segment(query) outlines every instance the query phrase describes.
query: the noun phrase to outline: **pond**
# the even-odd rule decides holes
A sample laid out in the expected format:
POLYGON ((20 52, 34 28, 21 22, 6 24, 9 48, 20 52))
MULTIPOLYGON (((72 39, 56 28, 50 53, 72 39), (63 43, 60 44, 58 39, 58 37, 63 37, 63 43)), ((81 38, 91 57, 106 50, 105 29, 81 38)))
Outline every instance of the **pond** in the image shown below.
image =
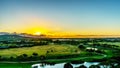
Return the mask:
MULTIPOLYGON (((0 68, 64 68, 64 66, 66 63, 50 64, 40 63, 32 64, 34 63, 0 63, 0 68)), ((84 65, 88 68, 89 68, 89 66, 93 65, 97 65, 101 62, 83 62, 85 63, 75 64, 70 64, 74 67, 73 68, 79 67, 80 65, 84 65)), ((105 67, 101 66, 99 67, 103 68, 105 67)), ((108 65, 107 68, 110 68, 108 65)))
MULTIPOLYGON (((60 63, 53 65, 43 64, 39 63, 41 64, 34 64, 33 63, 32 68, 63 68, 65 64, 66 63, 60 63)), ((92 65, 96 65, 100 63, 98 62, 83 62, 85 63, 77 64, 70 64, 74 67, 72 68, 79 67, 81 65, 85 65, 87 68, 92 65)))

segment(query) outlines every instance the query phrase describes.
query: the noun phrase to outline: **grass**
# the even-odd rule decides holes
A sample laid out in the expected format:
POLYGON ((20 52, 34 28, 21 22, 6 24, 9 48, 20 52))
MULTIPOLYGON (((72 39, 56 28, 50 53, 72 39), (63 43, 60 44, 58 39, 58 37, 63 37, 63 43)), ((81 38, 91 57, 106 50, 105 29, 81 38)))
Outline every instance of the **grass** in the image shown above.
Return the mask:
MULTIPOLYGON (((67 57, 66 59, 60 59, 62 60, 58 59, 49 59, 45 61, 47 62, 51 62, 55 63, 68 62, 81 60, 88 61, 100 60, 105 57, 102 56, 104 55, 97 55, 89 56, 88 58, 87 52, 83 51, 82 52, 79 48, 78 50, 78 46, 70 45, 64 45, 66 44, 62 45, 54 45, 50 44, 52 45, 37 46, 31 47, 15 48, 7 49, 0 50, 0 56, 6 57, 8 58, 12 56, 13 57, 20 56, 18 55, 24 54, 28 54, 26 55, 30 56, 35 52, 36 54, 37 52, 39 56, 42 55, 48 55, 53 57, 54 56, 68 55, 79 54, 79 56, 71 58, 67 57), (77 49, 77 53, 76 51, 77 49), (86 58, 85 56, 86 54, 86 58)), ((19 63, 21 64, 17 63, 13 64, 15 63, 9 63, 11 64, 7 63, 3 64, 5 63, 0 63, 0 67, 3 68, 30 68, 32 64, 33 63, 27 63, 29 64, 25 63, 19 63)), ((113 55, 111 51, 112 50, 105 50, 106 53, 107 51, 107 57, 111 57, 113 55)), ((114 44, 119 45, 120 43, 114 43, 114 44)), ((108 44, 112 44, 113 43, 110 43, 108 44)))
POLYGON ((38 46, 30 47, 16 48, 6 49, 0 50, 0 56, 4 57, 9 58, 12 56, 12 57, 16 57, 23 54, 28 54, 26 55, 30 56, 35 52, 36 54, 37 52, 39 56, 42 55, 48 56, 46 57, 48 58, 47 61, 49 62, 53 62, 51 61, 56 62, 62 62, 69 61, 67 62, 74 60, 82 60, 80 59, 84 60, 82 59, 86 60, 85 59, 87 60, 85 61, 90 60, 85 58, 95 58, 93 57, 102 58, 103 56, 104 55, 99 55, 94 53, 94 55, 91 55, 91 53, 85 51, 81 51, 78 47, 79 46, 71 45, 67 45, 63 44, 65 45, 50 45, 38 46), (57 57, 60 57, 59 59, 58 61, 57 57), (60 59, 62 56, 62 60, 60 60, 60 59))
POLYGON ((50 52, 47 54, 51 55, 50 54, 55 55, 59 54, 57 55, 63 54, 61 55, 72 54, 76 54, 82 52, 76 47, 78 46, 66 45, 46 45, 44 46, 40 46, 28 47, 18 48, 6 49, 0 50, 0 56, 7 57, 12 57, 10 56, 14 57, 18 56, 22 54, 28 54, 26 55, 31 56, 34 52, 37 53, 39 54, 37 55, 46 55, 47 51, 50 52), (75 52, 76 49, 78 52, 75 52), (52 49, 52 53, 51 51, 52 49))
POLYGON ((12 63, 14 64, 10 63, 3 64, 5 63, 0 63, 0 68, 31 68, 31 65, 33 64, 28 63, 30 64, 26 63, 14 63, 16 64, 12 63))
POLYGON ((100 42, 98 43, 105 44, 116 45, 120 46, 120 42, 100 42))
MULTIPOLYGON (((84 51, 81 50, 77 47, 79 46, 71 45, 64 44, 60 45, 51 44, 49 45, 39 46, 29 47, 15 48, 6 49, 0 50, 0 56, 8 58, 12 57, 16 57, 21 55, 23 54, 27 54, 29 58, 30 55, 31 57, 33 53, 37 53, 39 57, 40 56, 43 55, 47 57, 45 58, 49 60, 50 59, 54 59, 52 60, 57 59, 65 59, 69 60, 67 59, 74 60, 79 60, 83 58, 84 59, 84 57, 90 58, 99 58, 97 59, 103 58, 103 55, 98 54, 94 53, 93 54, 94 55, 90 55, 93 53, 91 53, 84 51)), ((103 50, 106 52, 107 57, 112 57, 114 55, 111 50, 107 49, 103 50)), ((113 42, 109 43, 107 44, 113 44, 111 43, 113 42)), ((105 43, 104 41, 103 43, 105 43)), ((118 44, 117 42, 116 44, 118 44)), ((85 59, 87 60, 86 58, 85 59)))

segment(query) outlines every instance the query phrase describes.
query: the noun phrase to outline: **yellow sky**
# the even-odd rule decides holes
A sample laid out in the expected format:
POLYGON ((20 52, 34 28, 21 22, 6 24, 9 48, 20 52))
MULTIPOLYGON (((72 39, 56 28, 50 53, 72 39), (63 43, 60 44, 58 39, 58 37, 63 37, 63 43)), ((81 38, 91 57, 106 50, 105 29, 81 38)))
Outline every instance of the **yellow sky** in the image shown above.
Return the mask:
POLYGON ((13 0, 9 1, 0 0, 0 32, 10 32, 25 33, 31 33, 29 34, 39 33, 55 35, 120 35, 120 9, 117 8, 120 7, 119 1, 110 1, 108 4, 108 1, 101 0, 91 1, 77 0, 79 1, 70 1, 68 2, 63 0, 59 1, 44 1, 43 3, 43 0, 39 1, 40 0, 36 1, 32 0, 31 1, 27 0, 27 1, 22 0, 18 1, 19 0, 13 0))
POLYGON ((78 29, 79 25, 78 26, 74 26, 74 25, 73 23, 73 27, 69 26, 70 23, 65 24, 66 23, 62 23, 62 24, 61 26, 60 22, 51 20, 42 18, 40 17, 36 17, 38 16, 34 15, 28 13, 24 13, 17 15, 17 18, 15 19, 11 19, 6 22, 8 22, 11 24, 6 24, 2 23, 1 26, 5 28, 0 30, 2 32, 13 32, 22 33, 26 33, 33 34, 38 33, 40 32, 41 34, 56 35, 120 35, 117 29, 116 30, 111 28, 107 28, 107 25, 106 28, 104 28, 100 27, 102 28, 97 28, 97 25, 95 30, 95 28, 79 28, 78 29), (66 27, 62 27, 65 25, 63 24, 67 25, 66 27))

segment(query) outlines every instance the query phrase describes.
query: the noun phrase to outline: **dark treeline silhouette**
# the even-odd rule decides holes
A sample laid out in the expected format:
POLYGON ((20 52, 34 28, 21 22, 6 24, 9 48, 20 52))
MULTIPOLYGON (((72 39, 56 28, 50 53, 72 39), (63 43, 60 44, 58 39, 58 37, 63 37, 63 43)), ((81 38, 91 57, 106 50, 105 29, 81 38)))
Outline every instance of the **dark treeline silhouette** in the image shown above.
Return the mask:
POLYGON ((73 40, 72 40, 57 40, 53 41, 53 43, 58 44, 68 44, 73 45, 77 45, 81 42, 73 40))

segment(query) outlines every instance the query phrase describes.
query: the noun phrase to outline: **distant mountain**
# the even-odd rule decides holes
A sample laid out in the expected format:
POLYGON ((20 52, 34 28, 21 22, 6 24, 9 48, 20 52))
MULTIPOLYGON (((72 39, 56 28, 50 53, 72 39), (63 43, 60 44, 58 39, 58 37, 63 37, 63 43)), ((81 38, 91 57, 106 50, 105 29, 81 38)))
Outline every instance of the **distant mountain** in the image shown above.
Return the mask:
POLYGON ((20 39, 24 39, 25 37, 17 35, 13 35, 5 34, 4 35, 0 35, 0 41, 3 40, 1 41, 10 40, 15 40, 20 39))
POLYGON ((11 33, 5 32, 0 32, 0 35, 7 35, 11 33))
POLYGON ((2 41, 6 40, 5 41, 13 40, 17 40, 29 38, 46 38, 46 36, 44 35, 40 35, 36 36, 38 35, 25 34, 21 34, 11 33, 13 34, 7 33, 1 33, 0 36, 0 42, 2 39, 2 41))

